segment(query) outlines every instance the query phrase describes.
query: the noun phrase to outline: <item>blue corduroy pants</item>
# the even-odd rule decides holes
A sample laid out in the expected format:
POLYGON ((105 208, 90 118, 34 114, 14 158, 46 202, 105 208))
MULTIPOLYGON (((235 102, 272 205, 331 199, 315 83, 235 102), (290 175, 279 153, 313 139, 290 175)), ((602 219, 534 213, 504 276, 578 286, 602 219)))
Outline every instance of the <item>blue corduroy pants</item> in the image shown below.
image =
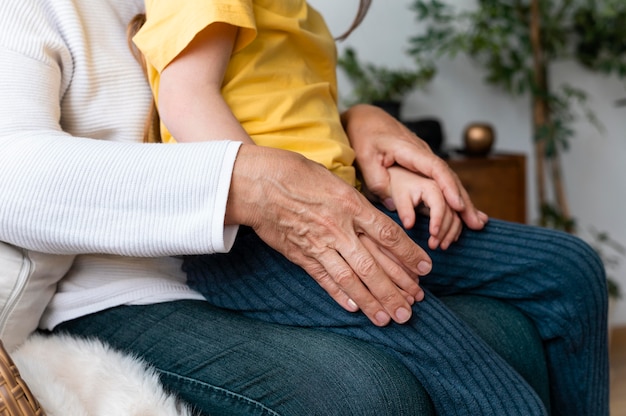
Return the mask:
MULTIPOLYGON (((346 312, 330 298, 324 290, 300 268, 266 245, 251 230, 242 230, 231 253, 188 257, 183 264, 190 286, 203 294, 212 305, 239 312, 248 317, 277 324, 320 329, 362 340, 382 349, 402 362, 422 384, 430 396, 439 415, 545 415, 542 402, 526 381, 475 334, 439 300, 439 295, 472 294, 499 299, 518 308, 534 323, 544 343, 551 386, 552 413, 556 415, 608 415, 608 361, 606 327, 607 300, 605 275, 601 261, 588 245, 574 236, 542 228, 491 220, 485 229, 478 232, 465 229, 459 241, 446 251, 428 251, 433 260, 433 272, 419 280, 426 293, 425 300, 413 306, 414 314, 409 323, 381 328, 372 325, 363 314, 346 312)), ((409 234, 420 246, 427 247, 428 219, 421 217, 409 234)), ((398 220, 394 213, 386 212, 391 217, 398 220)))

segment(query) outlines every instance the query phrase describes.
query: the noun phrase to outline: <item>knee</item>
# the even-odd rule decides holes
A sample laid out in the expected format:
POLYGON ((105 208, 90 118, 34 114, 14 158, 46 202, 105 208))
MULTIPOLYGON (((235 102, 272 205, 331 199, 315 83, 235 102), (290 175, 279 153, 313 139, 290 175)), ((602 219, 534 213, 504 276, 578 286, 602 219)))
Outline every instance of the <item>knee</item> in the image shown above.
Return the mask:
POLYGON ((596 250, 587 243, 578 237, 568 234, 562 234, 560 240, 556 243, 559 257, 551 262, 561 269, 560 274, 566 278, 572 291, 576 291, 587 294, 592 293, 596 295, 599 300, 606 303, 607 291, 607 285, 604 265, 596 250))
POLYGON ((548 290, 543 294, 548 298, 552 298, 555 303, 551 313, 557 319, 562 318, 563 327, 575 333, 580 332, 580 336, 587 336, 590 329, 596 327, 605 321, 608 307, 608 291, 605 271, 603 263, 598 254, 591 246, 578 237, 568 234, 555 232, 551 247, 543 253, 543 281, 541 285, 548 290))
POLYGON ((308 374, 302 376, 308 381, 306 391, 301 396, 303 414, 400 416, 407 415, 430 415, 434 413, 431 401, 427 393, 411 372, 398 361, 379 349, 354 340, 345 340, 340 349, 334 349, 332 357, 328 357, 322 362, 318 362, 315 368, 309 368, 308 374))

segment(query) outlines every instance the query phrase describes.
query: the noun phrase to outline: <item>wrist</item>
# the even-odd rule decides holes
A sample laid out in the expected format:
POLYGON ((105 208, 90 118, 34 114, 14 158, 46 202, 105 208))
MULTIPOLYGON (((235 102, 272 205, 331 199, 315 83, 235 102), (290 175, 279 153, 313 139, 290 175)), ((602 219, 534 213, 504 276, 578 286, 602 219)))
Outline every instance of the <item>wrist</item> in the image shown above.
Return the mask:
POLYGON ((251 196, 255 191, 255 189, 253 177, 259 175, 255 163, 260 159, 251 156, 258 148, 253 145, 249 145, 244 143, 240 147, 234 163, 224 220, 225 225, 251 225, 252 220, 250 216, 252 209, 249 202, 255 198, 251 196))
POLYGON ((302 162, 310 163, 307 159, 297 153, 289 151, 250 144, 241 144, 234 164, 225 215, 225 225, 245 225, 253 227, 260 225, 260 219, 273 201, 284 193, 286 198, 291 198, 290 191, 285 187, 289 180, 289 176, 302 171, 302 162))

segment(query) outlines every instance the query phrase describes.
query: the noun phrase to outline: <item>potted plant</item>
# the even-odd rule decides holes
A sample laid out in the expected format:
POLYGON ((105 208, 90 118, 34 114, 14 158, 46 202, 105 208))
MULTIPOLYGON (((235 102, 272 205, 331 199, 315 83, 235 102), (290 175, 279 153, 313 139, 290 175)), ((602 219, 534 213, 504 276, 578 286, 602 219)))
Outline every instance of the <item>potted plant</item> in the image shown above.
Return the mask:
MULTIPOLYGON (((626 3, 622 0, 479 0, 476 10, 457 12, 446 0, 414 0, 411 7, 416 13, 421 27, 427 26, 423 33, 410 39, 410 54, 422 65, 434 67, 437 58, 465 53, 483 67, 487 83, 497 86, 514 95, 528 94, 531 98, 536 187, 540 225, 576 232, 576 222, 570 211, 562 178, 560 154, 568 149, 570 138, 574 135, 573 123, 576 119, 575 105, 580 107, 588 120, 601 130, 601 126, 595 115, 586 106, 587 92, 576 86, 566 85, 555 88, 550 77, 550 66, 557 61, 571 59, 600 74, 626 77, 626 3)), ((608 255, 603 248, 611 248, 616 255, 624 256, 624 249, 604 233, 596 233, 594 245, 608 270, 615 266, 616 257, 608 255)), ((620 288, 610 275, 608 279, 609 292, 613 301, 621 296, 620 288)))
POLYGON ((545 226, 556 225, 570 232, 574 231, 575 223, 569 207, 562 177, 560 154, 567 149, 574 132, 572 125, 576 118, 575 105, 580 105, 588 120, 602 129, 594 114, 585 105, 588 94, 578 86, 566 85, 555 88, 550 77, 550 68, 553 63, 567 59, 577 61, 593 71, 626 77, 626 3, 622 0, 515 0, 511 1, 491 0, 479 0, 476 10, 459 12, 443 0, 415 0, 411 7, 416 13, 421 27, 427 26, 423 33, 410 39, 410 54, 422 65, 434 66, 435 60, 442 55, 453 56, 464 52, 484 68, 486 82, 500 87, 514 95, 530 95, 532 106, 533 139, 535 158, 535 177, 541 224, 545 226))
POLYGON ((396 118, 400 119, 400 110, 402 99, 407 93, 428 83, 434 75, 434 69, 430 67, 423 67, 417 70, 401 69, 391 69, 387 67, 361 62, 358 58, 354 49, 347 47, 338 60, 338 66, 343 70, 353 87, 352 96, 348 101, 348 105, 359 103, 369 103, 383 108, 396 118))

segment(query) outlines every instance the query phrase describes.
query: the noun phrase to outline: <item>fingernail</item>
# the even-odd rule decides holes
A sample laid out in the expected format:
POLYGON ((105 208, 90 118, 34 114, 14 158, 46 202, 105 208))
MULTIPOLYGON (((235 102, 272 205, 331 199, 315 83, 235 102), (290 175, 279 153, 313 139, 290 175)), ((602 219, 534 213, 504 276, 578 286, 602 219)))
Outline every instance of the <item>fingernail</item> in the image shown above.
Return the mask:
POLYGON ((383 200, 383 204, 387 209, 391 211, 395 211, 396 209, 396 207, 394 203, 392 198, 387 198, 383 200))
POLYGON ((409 320, 411 316, 411 313, 408 309, 404 308, 398 308, 396 311, 396 317, 397 321, 403 323, 409 320))
POLYGON ((375 318, 379 324, 384 325, 388 324, 390 319, 389 315, 386 313, 382 311, 380 311, 376 313, 375 318))
POLYGON ((432 267, 430 263, 425 261, 420 261, 418 264, 418 270, 421 276, 429 273, 430 272, 432 267))
POLYGON ((415 298, 410 296, 407 296, 406 299, 409 304, 412 305, 415 303, 415 298))
POLYGON ((348 299, 348 302, 349 306, 354 310, 352 311, 357 311, 359 309, 357 304, 351 299, 348 299))

